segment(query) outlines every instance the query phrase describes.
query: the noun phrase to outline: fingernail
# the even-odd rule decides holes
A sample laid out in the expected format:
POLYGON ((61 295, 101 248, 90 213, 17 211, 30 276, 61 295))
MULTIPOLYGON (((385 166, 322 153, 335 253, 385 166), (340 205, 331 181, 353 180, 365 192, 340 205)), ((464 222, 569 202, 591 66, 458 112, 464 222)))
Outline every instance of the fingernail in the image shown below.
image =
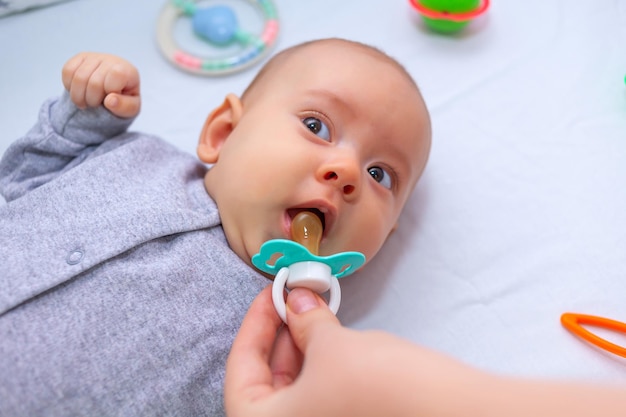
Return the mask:
POLYGON ((306 312, 315 308, 319 307, 318 299, 313 292, 307 289, 301 288, 294 288, 288 295, 287 302, 288 308, 297 314, 300 314, 306 312))
POLYGON ((108 103, 109 107, 113 107, 113 108, 117 106, 119 102, 119 100, 117 97, 113 96, 109 98, 108 103))

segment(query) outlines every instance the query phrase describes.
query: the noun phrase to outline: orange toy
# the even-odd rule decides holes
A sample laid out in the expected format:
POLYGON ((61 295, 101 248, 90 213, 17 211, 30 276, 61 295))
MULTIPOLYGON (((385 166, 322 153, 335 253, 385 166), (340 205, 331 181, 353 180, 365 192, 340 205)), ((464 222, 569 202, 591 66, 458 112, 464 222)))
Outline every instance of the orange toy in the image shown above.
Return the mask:
POLYGON ((561 322, 564 327, 577 336, 588 342, 616 355, 626 357, 626 348, 610 342, 585 329, 582 325, 587 325, 604 328, 613 331, 626 333, 626 323, 621 322, 602 317, 573 313, 564 313, 561 317, 561 322))

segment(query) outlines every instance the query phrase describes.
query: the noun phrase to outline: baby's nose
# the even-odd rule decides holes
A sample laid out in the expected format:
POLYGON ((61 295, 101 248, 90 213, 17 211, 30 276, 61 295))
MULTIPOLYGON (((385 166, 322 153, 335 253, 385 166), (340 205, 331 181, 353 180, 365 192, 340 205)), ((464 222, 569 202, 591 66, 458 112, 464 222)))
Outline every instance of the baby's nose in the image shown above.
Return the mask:
POLYGON ((320 172, 321 180, 335 187, 346 197, 355 197, 358 193, 360 186, 361 174, 358 162, 356 158, 348 157, 341 157, 333 160, 321 167, 320 172))
POLYGON ((340 188, 344 195, 350 195, 354 193, 357 187, 353 184, 357 181, 350 181, 345 173, 342 173, 341 176, 335 171, 329 171, 324 175, 324 179, 328 181, 333 181, 338 188, 340 188))

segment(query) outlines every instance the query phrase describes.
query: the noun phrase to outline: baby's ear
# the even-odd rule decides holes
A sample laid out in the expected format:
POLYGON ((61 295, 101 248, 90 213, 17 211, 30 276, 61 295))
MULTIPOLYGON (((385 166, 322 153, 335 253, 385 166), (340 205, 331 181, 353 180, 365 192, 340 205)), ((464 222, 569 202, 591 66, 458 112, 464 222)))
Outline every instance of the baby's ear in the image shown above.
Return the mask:
POLYGON ((221 105, 213 110, 209 115, 206 120, 201 133, 197 150, 198 157, 203 162, 211 164, 216 163, 222 146, 236 126, 241 116, 243 109, 242 101, 235 94, 228 94, 221 105))

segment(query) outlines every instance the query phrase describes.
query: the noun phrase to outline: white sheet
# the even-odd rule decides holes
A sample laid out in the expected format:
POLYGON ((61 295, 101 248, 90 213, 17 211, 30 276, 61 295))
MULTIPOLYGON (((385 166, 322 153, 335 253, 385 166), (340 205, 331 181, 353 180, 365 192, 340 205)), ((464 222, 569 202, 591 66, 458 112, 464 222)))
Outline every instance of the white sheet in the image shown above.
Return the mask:
MULTIPOLYGON (((381 328, 448 353, 479 367, 509 374, 571 378, 626 383, 626 361, 583 344, 562 328, 558 319, 564 311, 577 311, 626 321, 626 86, 626 5, 617 1, 495 1, 486 17, 478 20, 459 36, 442 36, 425 31, 407 1, 276 1, 282 24, 278 49, 313 38, 340 36, 377 45, 404 63, 419 83, 433 115, 434 143, 428 168, 401 219, 401 227, 367 269, 341 281, 344 299, 338 316, 353 328, 381 328)), ((169 65, 155 46, 155 23, 163 1, 77 0, 0 19, 2 62, 0 69, 0 153, 31 126, 44 99, 61 92, 60 69, 72 54, 86 49, 124 55, 138 66, 142 76, 143 110, 133 129, 154 132, 192 153, 205 114, 228 92, 240 93, 258 68, 218 79, 191 76, 169 65)), ((611 335, 611 339, 626 346, 626 337, 611 335)))

